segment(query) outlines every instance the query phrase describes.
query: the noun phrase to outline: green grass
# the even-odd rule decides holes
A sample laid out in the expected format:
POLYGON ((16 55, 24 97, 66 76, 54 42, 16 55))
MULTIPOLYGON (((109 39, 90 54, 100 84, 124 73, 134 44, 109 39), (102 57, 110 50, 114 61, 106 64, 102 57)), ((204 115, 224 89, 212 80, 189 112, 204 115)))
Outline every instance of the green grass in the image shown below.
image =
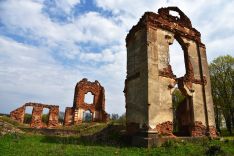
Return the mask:
POLYGON ((99 155, 103 156, 120 155, 127 156, 150 155, 160 155, 164 156, 171 155, 169 156, 179 155, 198 156, 205 155, 205 153, 209 147, 219 146, 221 149, 220 155, 225 155, 229 156, 234 155, 234 142, 230 141, 220 142, 219 140, 205 141, 193 143, 185 142, 173 142, 165 144, 163 147, 153 148, 149 149, 145 148, 141 148, 122 146, 110 145, 103 143, 91 142, 87 140, 83 140, 79 137, 72 137, 44 136, 40 135, 18 134, 11 135, 7 135, 0 138, 0 155, 6 156, 13 155, 21 156, 42 155, 54 155, 58 156, 67 155, 99 155))
POLYGON ((104 127, 108 124, 104 123, 98 123, 92 122, 94 123, 83 123, 78 125, 64 126, 62 126, 55 129, 73 130, 81 130, 79 131, 91 129, 95 127, 104 127))
MULTIPOLYGON (((37 135, 28 133, 26 134, 11 134, 0 137, 0 156, 10 156, 14 155, 21 156, 28 156, 53 155, 57 156, 70 155, 94 155, 109 156, 113 155, 134 156, 138 156, 144 155, 151 156, 181 156, 179 155, 190 156, 216 155, 234 156, 234 137, 224 137, 223 141, 215 140, 210 141, 206 139, 200 141, 196 140, 188 142, 186 141, 170 141, 166 143, 161 147, 148 149, 146 148, 141 148, 131 147, 126 144, 123 140, 127 141, 126 138, 121 137, 120 132, 124 127, 121 124, 113 122, 108 123, 110 124, 100 123, 84 123, 80 125, 73 126, 67 127, 61 127, 58 129, 71 130, 75 130, 81 132, 75 136, 46 136, 37 134, 37 135)), ((25 126, 24 124, 20 124, 14 121, 7 117, 0 117, 0 119, 10 123, 15 126, 20 127, 25 126)))
MULTIPOLYGON (((108 126, 107 125, 106 123, 99 123, 93 122, 91 123, 83 123, 78 125, 66 126, 59 126, 55 128, 58 129, 67 130, 71 130, 80 131, 82 133, 84 130, 86 134, 92 134, 92 133, 100 130, 108 126)), ((4 121, 13 125, 14 126, 21 128, 30 128, 29 124, 20 123, 14 120, 9 117, 5 116, 0 116, 0 120, 4 121)))

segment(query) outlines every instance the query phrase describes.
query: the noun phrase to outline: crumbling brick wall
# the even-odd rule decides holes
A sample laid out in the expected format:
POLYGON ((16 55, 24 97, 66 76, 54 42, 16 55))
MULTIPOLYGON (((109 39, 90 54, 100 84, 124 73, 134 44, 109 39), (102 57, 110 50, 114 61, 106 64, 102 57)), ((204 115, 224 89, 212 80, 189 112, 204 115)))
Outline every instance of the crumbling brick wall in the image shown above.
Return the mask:
POLYGON ((52 106, 54 107, 50 107, 49 114, 48 127, 50 127, 50 128, 58 126, 59 111, 59 107, 57 106, 52 106))
POLYGON ((104 122, 107 121, 107 114, 105 111, 105 90, 97 80, 94 82, 90 82, 85 78, 78 82, 75 88, 74 99, 73 106, 72 108, 68 107, 66 108, 64 121, 64 125, 68 125, 81 123, 82 121, 83 116, 83 112, 89 110, 92 114, 92 121, 104 122), (89 104, 85 103, 84 98, 85 100, 85 94, 89 92, 91 92, 94 96, 94 98, 93 103, 89 104), (72 115, 72 120, 71 118, 72 115))
POLYGON ((18 121, 22 123, 24 122, 24 118, 25 112, 26 107, 33 107, 31 123, 30 122, 30 127, 35 128, 39 128, 46 127, 50 128, 58 126, 58 120, 59 110, 59 106, 53 105, 49 105, 37 103, 31 103, 31 102, 23 105, 22 107, 18 108, 10 113, 10 117, 13 119, 18 121), (47 125, 43 124, 42 119, 42 115, 44 107, 49 109, 48 119, 48 123, 47 125))
POLYGON ((65 126, 69 126, 73 124, 73 116, 74 112, 73 114, 73 108, 71 107, 66 107, 65 112, 64 120, 64 124, 65 126))
POLYGON ((170 136, 174 137, 173 132, 173 123, 170 121, 165 122, 161 123, 156 126, 156 131, 157 129, 158 134, 166 136, 170 136))
POLYGON ((21 107, 20 107, 15 110, 11 112, 10 111, 10 115, 11 119, 15 120, 21 123, 25 122, 24 121, 24 119, 25 107, 23 106, 21 107))
POLYGON ((32 117, 30 126, 33 128, 41 128, 43 127, 42 120, 43 107, 41 106, 36 106, 38 105, 34 106, 33 105, 32 117))

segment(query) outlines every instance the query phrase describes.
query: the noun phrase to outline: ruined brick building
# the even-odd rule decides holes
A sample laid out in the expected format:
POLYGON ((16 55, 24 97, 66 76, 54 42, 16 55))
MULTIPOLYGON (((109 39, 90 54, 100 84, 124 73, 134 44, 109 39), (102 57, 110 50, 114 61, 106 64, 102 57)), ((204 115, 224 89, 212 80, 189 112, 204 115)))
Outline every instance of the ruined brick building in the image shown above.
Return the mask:
MULTIPOLYGON (((90 82, 85 78, 78 82, 75 88, 73 107, 66 107, 64 119, 64 125, 67 126, 81 123, 86 120, 84 118, 87 112, 88 112, 90 116, 90 122, 106 122, 108 118, 108 114, 105 111, 105 90, 97 80, 94 82, 90 82), (86 103, 85 101, 85 97, 87 93, 89 93, 90 92, 93 96, 93 102, 91 103, 86 103)), ((25 111, 26 107, 33 107, 32 114, 32 118, 30 123, 30 127, 35 128, 53 128, 58 126, 59 110, 59 106, 36 103, 27 103, 22 106, 18 108, 10 113, 10 117, 15 120, 21 123, 24 123, 25 111), (48 119, 48 123, 44 124, 42 120, 43 110, 45 108, 49 109, 48 119)))
POLYGON ((84 116, 85 111, 89 111, 91 114, 91 121, 96 121, 100 122, 101 121, 105 122, 107 119, 107 114, 105 111, 105 90, 97 80, 94 82, 90 82, 85 78, 78 82, 75 88, 74 98, 73 107, 67 107, 65 111, 64 125, 71 125, 75 124, 82 123, 84 116), (93 98, 93 102, 89 104, 90 103, 85 103, 85 96, 88 92, 92 92, 90 93, 94 96, 93 98))
POLYGON ((154 137, 159 135, 173 137, 177 136, 173 132, 172 94, 176 85, 186 98, 177 109, 176 117, 178 120, 179 135, 184 136, 210 136, 215 137, 216 133, 210 79, 208 68, 205 45, 201 42, 201 38, 200 32, 193 28, 190 19, 177 7, 159 8, 158 14, 151 12, 146 12, 135 26, 133 26, 126 38, 127 56, 127 75, 125 83, 126 110, 127 126, 127 130, 129 134, 133 134, 144 137, 140 138, 147 144, 156 144, 154 137), (185 63, 184 63, 186 71, 185 75, 181 77, 176 77, 173 72, 170 64, 169 51, 169 47, 175 40, 179 43, 183 50, 185 63), (171 15, 173 11, 178 13, 179 17, 171 15))
POLYGON ((22 106, 11 112, 10 113, 10 117, 15 120, 21 123, 25 122, 24 121, 25 111, 26 107, 33 107, 32 113, 32 117, 30 125, 30 127, 37 128, 46 128, 44 127, 52 128, 58 126, 58 120, 59 110, 59 106, 54 105, 50 105, 37 103, 27 103, 22 106), (42 117, 43 109, 45 109, 45 108, 49 109, 48 122, 46 126, 42 121, 42 117))

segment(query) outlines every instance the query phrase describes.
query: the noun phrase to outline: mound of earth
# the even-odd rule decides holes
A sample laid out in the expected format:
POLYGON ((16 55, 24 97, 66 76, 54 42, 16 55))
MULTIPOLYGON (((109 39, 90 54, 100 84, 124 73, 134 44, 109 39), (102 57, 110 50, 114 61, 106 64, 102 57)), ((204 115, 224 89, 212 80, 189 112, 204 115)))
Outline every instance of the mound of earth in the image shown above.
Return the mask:
POLYGON ((7 122, 2 120, 1 118, 0 120, 0 136, 7 135, 5 134, 20 133, 25 133, 13 125, 7 122))
POLYGON ((83 136, 80 138, 84 141, 86 141, 96 143, 102 143, 112 145, 119 145, 123 144, 123 140, 125 141, 124 137, 123 132, 125 129, 126 128, 122 125, 108 125, 107 127, 98 132, 91 135, 83 136))

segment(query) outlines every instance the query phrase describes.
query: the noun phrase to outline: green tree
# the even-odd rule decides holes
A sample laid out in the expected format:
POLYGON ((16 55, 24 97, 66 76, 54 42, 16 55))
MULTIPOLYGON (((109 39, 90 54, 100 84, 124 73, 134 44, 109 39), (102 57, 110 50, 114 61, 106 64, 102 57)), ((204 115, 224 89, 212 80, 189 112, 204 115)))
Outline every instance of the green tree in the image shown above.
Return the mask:
POLYGON ((43 114, 42 117, 42 122, 46 124, 48 124, 48 120, 50 119, 48 119, 49 115, 47 114, 43 114))
POLYGON ((178 88, 175 88, 174 92, 173 90, 172 99, 173 107, 176 109, 186 97, 184 96, 178 88))
POLYGON ((173 117, 173 131, 176 132, 178 131, 178 121, 176 113, 177 109, 179 106, 185 99, 186 98, 178 88, 176 87, 172 94, 172 101, 173 117))
POLYGON ((209 66, 210 74, 211 77, 212 93, 214 103, 215 113, 216 123, 217 129, 219 129, 220 123, 220 112, 223 115, 226 123, 227 130, 228 130, 231 135, 232 133, 232 127, 234 127, 234 57, 230 56, 231 55, 227 55, 225 56, 221 56, 213 60, 209 66))

